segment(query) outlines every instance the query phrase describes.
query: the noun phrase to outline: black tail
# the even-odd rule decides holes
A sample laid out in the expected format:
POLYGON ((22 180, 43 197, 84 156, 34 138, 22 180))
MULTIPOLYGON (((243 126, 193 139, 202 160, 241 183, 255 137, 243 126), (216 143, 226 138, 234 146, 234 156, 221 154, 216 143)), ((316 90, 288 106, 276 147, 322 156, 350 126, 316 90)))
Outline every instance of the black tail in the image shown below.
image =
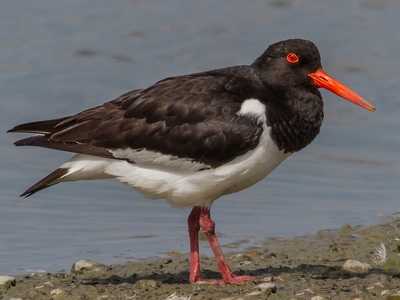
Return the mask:
POLYGON ((37 192, 41 190, 49 187, 58 183, 58 179, 59 179, 66 174, 67 174, 68 170, 67 169, 59 168, 54 171, 44 178, 39 181, 29 188, 23 193, 19 196, 26 198, 37 192))
POLYGON ((55 126, 62 122, 63 121, 70 118, 71 117, 65 117, 61 118, 55 119, 35 122, 26 123, 18 125, 7 131, 9 132, 13 132, 32 133, 47 134, 52 132, 53 129, 54 131, 55 126))

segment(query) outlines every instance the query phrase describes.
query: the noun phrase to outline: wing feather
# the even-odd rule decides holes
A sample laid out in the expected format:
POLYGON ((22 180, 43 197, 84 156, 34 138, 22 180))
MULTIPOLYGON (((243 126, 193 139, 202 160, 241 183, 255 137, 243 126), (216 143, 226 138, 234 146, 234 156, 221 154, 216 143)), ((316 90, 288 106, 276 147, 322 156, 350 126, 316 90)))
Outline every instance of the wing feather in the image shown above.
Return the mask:
MULTIPOLYGON (((165 79, 144 90, 135 90, 125 94, 114 100, 74 115, 54 120, 31 123, 35 125, 31 127, 26 124, 15 127, 14 131, 31 132, 39 132, 41 136, 32 137, 18 141, 16 145, 29 145, 45 147, 85 154, 123 159, 123 157, 116 157, 111 154, 117 150, 144 149, 176 158, 182 158, 212 166, 216 166, 252 149, 257 145, 262 129, 258 123, 251 118, 237 115, 241 105, 245 98, 241 93, 232 89, 232 77, 215 73, 196 74, 165 79), (229 83, 229 89, 225 88, 229 83)), ((250 87, 246 87, 247 96, 250 87)))

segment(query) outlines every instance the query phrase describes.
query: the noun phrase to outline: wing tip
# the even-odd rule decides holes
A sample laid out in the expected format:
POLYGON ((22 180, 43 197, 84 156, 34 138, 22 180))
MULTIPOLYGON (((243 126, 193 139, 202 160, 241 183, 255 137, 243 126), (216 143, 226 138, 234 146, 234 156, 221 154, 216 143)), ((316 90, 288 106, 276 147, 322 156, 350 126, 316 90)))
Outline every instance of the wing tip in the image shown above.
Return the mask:
POLYGON ((46 134, 51 132, 56 126, 62 122, 64 122, 70 118, 70 116, 66 116, 68 117, 57 118, 59 119, 54 119, 25 123, 17 125, 7 131, 7 133, 11 133, 15 132, 20 133, 33 133, 46 134))
POLYGON ((33 136, 25 138, 19 140, 15 142, 14 143, 15 146, 37 146, 41 145, 44 140, 44 136, 33 136))
POLYGON ((19 197, 26 199, 35 193, 33 192, 31 192, 27 190, 28 191, 26 191, 19 195, 19 197))

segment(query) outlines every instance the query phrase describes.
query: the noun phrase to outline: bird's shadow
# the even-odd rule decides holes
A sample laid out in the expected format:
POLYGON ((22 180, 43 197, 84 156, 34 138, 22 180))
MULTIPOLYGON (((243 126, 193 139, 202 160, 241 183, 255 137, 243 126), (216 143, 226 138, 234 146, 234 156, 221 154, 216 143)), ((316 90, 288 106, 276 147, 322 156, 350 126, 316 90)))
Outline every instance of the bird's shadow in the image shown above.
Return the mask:
MULTIPOLYGON (((261 268, 253 270, 234 272, 238 275, 249 275, 261 278, 268 276, 279 276, 285 274, 295 274, 304 275, 315 279, 319 279, 323 280, 332 279, 332 280, 339 279, 364 278, 372 274, 377 274, 395 277, 400 277, 400 274, 396 273, 387 272, 381 269, 374 268, 363 274, 345 272, 340 266, 334 266, 306 264, 301 264, 294 267, 273 267, 261 268)), ((108 277, 98 278, 89 278, 81 281, 82 284, 90 285, 103 284, 112 284, 116 285, 125 283, 134 284, 141 280, 153 280, 165 284, 187 284, 189 283, 187 279, 189 275, 187 271, 183 271, 178 273, 155 273, 147 275, 139 275, 135 274, 125 277, 117 275, 113 275, 108 277)), ((220 274, 217 272, 209 270, 202 270, 203 278, 216 279, 220 278, 220 274)))

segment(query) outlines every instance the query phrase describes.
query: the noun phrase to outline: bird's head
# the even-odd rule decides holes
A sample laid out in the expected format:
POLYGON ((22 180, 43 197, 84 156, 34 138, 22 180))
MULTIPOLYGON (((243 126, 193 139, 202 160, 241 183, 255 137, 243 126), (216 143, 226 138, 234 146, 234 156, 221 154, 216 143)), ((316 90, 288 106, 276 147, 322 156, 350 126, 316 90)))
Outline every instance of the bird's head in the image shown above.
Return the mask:
POLYGON ((281 41, 271 45, 268 48, 253 64, 257 71, 263 83, 273 89, 280 90, 284 90, 289 87, 301 87, 309 89, 324 88, 349 101, 361 107, 370 111, 375 111, 375 107, 351 89, 329 75, 322 69, 320 53, 318 49, 313 42, 307 40, 297 39, 288 39, 290 40, 281 41))

